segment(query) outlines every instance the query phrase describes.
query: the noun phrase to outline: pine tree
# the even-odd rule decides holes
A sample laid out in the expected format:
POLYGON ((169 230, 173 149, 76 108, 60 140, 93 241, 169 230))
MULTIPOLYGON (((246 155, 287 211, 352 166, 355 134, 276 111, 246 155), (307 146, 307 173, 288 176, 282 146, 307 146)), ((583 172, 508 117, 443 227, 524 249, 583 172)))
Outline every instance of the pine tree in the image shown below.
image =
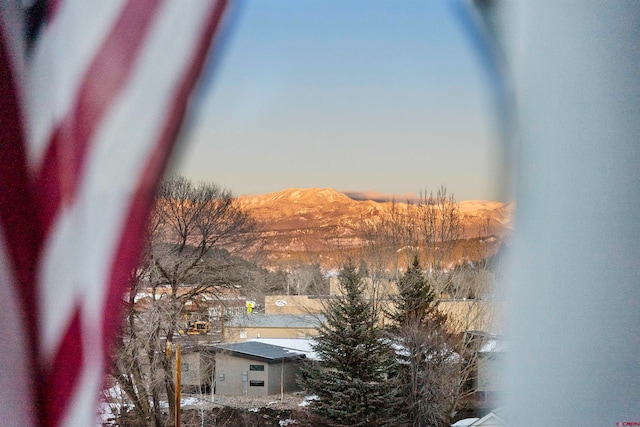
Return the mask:
POLYGON ((397 412, 403 416, 403 423, 413 426, 440 426, 446 424, 448 417, 447 408, 455 389, 457 362, 456 356, 450 343, 451 337, 446 328, 446 316, 437 309, 437 300, 435 291, 423 273, 417 256, 399 281, 400 292, 395 301, 394 309, 389 316, 395 321, 389 329, 390 335, 400 349, 396 357, 398 372, 396 379, 398 389, 403 405, 397 412))
POLYGON ((388 379, 393 363, 394 352, 388 340, 382 340, 377 325, 378 316, 371 301, 365 299, 361 276, 352 263, 348 263, 342 270, 339 276, 340 285, 343 296, 330 300, 324 311, 326 320, 314 342, 313 347, 320 360, 319 364, 307 363, 303 368, 302 385, 307 391, 319 397, 311 403, 310 410, 323 417, 328 425, 368 426, 396 425, 393 414, 395 394, 393 383, 388 379))
POLYGON ((434 322, 441 323, 445 320, 437 310, 437 301, 436 294, 432 286, 428 282, 423 274, 418 257, 415 256, 412 264, 401 278, 399 282, 399 286, 400 292, 395 301, 395 307, 390 317, 396 322, 395 326, 396 328, 409 324, 425 325, 434 322))

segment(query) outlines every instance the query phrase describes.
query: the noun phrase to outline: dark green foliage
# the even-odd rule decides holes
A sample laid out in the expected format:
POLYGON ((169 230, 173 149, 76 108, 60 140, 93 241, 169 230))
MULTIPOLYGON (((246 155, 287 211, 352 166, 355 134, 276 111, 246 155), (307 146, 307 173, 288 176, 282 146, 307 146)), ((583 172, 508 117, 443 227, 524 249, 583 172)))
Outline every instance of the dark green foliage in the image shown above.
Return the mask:
POLYGON ((395 302, 395 307, 390 317, 396 322, 395 327, 401 327, 408 324, 415 324, 424 326, 432 321, 444 322, 444 319, 439 319, 440 313, 436 310, 437 302, 436 294, 433 288, 424 276, 417 256, 415 256, 412 264, 401 278, 399 282, 399 287, 400 293, 395 302))
POLYGON ((303 368, 302 386, 310 393, 317 395, 318 399, 310 405, 311 411, 325 418, 329 425, 368 426, 395 425, 393 412, 395 395, 393 383, 387 379, 393 364, 393 351, 388 341, 382 339, 377 328, 377 316, 372 303, 364 298, 361 276, 354 266, 350 263, 344 267, 339 276, 343 297, 332 299, 324 311, 326 322, 320 329, 320 333, 313 346, 321 360, 319 364, 307 363, 303 368))
POLYGON ((398 374, 395 378, 402 405, 397 412, 402 415, 401 423, 413 426, 436 426, 447 425, 449 404, 456 394, 456 386, 458 358, 451 344, 451 336, 446 330, 446 316, 437 310, 437 301, 435 292, 422 271, 417 256, 399 281, 400 293, 395 302, 395 307, 390 317, 396 322, 389 327, 390 336, 402 350, 398 351, 396 358, 398 374))

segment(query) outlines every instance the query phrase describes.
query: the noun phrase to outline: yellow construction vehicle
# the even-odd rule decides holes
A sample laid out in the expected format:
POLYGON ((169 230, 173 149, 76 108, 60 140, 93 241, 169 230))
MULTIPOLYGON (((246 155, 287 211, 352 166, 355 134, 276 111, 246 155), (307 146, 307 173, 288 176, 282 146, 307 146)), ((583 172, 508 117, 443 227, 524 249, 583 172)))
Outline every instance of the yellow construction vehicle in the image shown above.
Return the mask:
POLYGON ((178 331, 182 335, 203 335, 207 334, 210 330, 210 323, 205 321, 198 321, 192 322, 188 322, 186 331, 182 330, 178 331))

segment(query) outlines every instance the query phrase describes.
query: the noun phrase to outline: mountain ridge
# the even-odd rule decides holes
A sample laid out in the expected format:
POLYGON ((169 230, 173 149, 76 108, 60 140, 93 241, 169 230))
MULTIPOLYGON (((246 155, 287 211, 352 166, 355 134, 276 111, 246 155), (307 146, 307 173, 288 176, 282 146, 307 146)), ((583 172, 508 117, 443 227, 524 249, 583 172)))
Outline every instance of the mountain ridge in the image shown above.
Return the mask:
MULTIPOLYGON (((406 206, 407 202, 394 202, 365 200, 354 200, 344 193, 331 188, 289 188, 282 191, 260 195, 242 196, 237 198, 240 207, 251 215, 261 226, 266 243, 265 248, 267 259, 276 264, 284 262, 294 254, 307 256, 333 251, 337 247, 344 249, 361 247, 365 240, 361 225, 378 223, 394 203, 398 206, 406 206)), ((510 233, 513 204, 494 201, 473 200, 458 202, 460 219, 464 226, 463 240, 491 236, 502 238, 510 233)))

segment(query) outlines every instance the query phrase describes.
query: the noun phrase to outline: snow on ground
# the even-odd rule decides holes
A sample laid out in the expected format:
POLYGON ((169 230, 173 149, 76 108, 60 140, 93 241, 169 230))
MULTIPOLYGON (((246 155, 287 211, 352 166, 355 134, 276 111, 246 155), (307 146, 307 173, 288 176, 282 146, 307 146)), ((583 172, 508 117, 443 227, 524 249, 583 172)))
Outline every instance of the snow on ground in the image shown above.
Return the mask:
MULTIPOLYGON (((210 400, 206 397, 201 398, 196 396, 191 397, 187 397, 181 398, 181 407, 195 406, 199 406, 203 404, 208 404, 210 400)), ((168 408, 170 404, 166 401, 160 401, 159 404, 161 408, 168 408)))
POLYGON ((305 396, 304 401, 300 403, 297 405, 301 407, 305 407, 307 406, 313 401, 318 399, 318 396, 316 395, 312 395, 308 396, 305 396))
MULTIPOLYGON (((252 412, 259 413, 261 408, 270 408, 276 410, 294 410, 308 406, 310 402, 319 398, 314 395, 306 395, 303 391, 284 394, 282 401, 279 396, 232 396, 214 395, 215 402, 211 402, 211 395, 195 396, 184 396, 181 400, 181 407, 186 408, 204 408, 208 410, 214 407, 225 406, 248 410, 252 412)), ((123 395, 121 390, 117 386, 110 389, 104 390, 105 397, 110 403, 106 402, 105 399, 101 402, 98 416, 96 419, 96 425, 112 425, 115 418, 114 413, 119 412, 123 406, 130 407, 134 406, 123 402, 123 395)), ((292 426, 297 425, 296 420, 281 420, 281 426, 292 426)), ((161 401, 160 404, 162 408, 168 408, 168 401, 161 401)))
POLYGON ((104 398, 117 399, 118 401, 122 401, 124 394, 122 390, 119 385, 116 385, 112 387, 103 391, 103 395, 106 397, 104 398))
POLYGON ((181 407, 198 405, 202 402, 199 401, 203 400, 198 398, 198 397, 189 397, 181 399, 181 407))
POLYGON ((232 407, 247 410, 251 408, 268 408, 276 410, 295 410, 308 405, 305 401, 315 399, 315 396, 309 396, 301 391, 296 392, 285 393, 282 400, 279 395, 263 396, 233 396, 215 395, 215 405, 232 407))
POLYGON ((96 425, 110 425, 115 418, 114 411, 119 413, 122 407, 132 407, 134 406, 125 402, 125 397, 123 392, 119 385, 116 385, 102 391, 102 397, 99 403, 96 422, 96 425))

